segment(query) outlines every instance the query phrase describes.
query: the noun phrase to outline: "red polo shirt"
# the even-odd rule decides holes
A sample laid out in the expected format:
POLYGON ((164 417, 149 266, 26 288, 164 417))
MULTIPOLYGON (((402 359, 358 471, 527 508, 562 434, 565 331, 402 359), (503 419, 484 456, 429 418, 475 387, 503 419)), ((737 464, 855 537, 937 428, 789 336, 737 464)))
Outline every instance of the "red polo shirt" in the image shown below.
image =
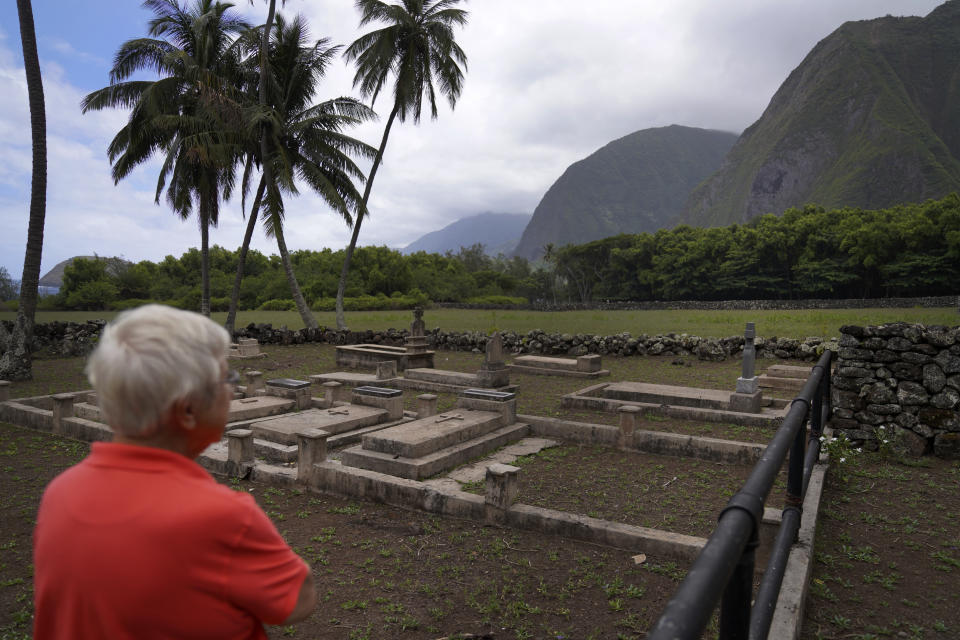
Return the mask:
POLYGON ((200 465, 179 454, 161 449, 110 443, 93 443, 90 456, 53 480, 43 495, 34 536, 35 588, 34 639, 67 638, 154 639, 164 638, 231 639, 266 638, 261 622, 278 625, 292 613, 309 568, 289 547, 251 496, 218 484, 200 465))

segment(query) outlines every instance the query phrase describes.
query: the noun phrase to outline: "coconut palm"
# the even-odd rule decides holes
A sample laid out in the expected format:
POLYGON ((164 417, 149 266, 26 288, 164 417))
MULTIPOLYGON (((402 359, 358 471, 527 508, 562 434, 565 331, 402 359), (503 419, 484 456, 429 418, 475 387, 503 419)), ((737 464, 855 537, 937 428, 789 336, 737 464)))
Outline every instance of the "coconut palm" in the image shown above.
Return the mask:
POLYGON ((360 37, 347 48, 345 55, 349 61, 356 61, 357 67, 353 82, 364 98, 369 97, 372 106, 390 75, 394 75, 393 107, 386 122, 381 142, 370 170, 341 271, 336 301, 337 328, 344 328, 343 298, 350 262, 354 251, 376 173, 382 160, 390 130, 395 119, 403 122, 410 118, 415 124, 419 122, 425 95, 429 104, 432 119, 437 117, 436 90, 446 97, 452 109, 460 95, 467 58, 454 39, 454 27, 467 24, 467 11, 454 7, 460 0, 406 0, 391 4, 378 0, 356 0, 355 5, 361 12, 360 27, 377 22, 388 25, 360 37))
POLYGON ((149 22, 149 37, 126 41, 117 52, 110 76, 110 85, 85 97, 81 105, 84 112, 110 107, 131 108, 127 123, 114 138, 108 149, 114 181, 119 182, 137 166, 158 152, 165 154, 155 195, 157 204, 165 188, 168 203, 182 219, 188 218, 196 207, 201 236, 201 312, 209 316, 209 227, 217 225, 220 199, 230 197, 234 180, 233 171, 242 133, 242 105, 235 85, 239 78, 240 59, 233 35, 249 30, 249 24, 229 12, 232 5, 211 0, 196 0, 191 7, 181 7, 176 0, 146 0, 143 4, 157 16, 149 22), (161 77, 157 80, 129 80, 130 76, 141 70, 154 71, 161 77))
MULTIPOLYGON (((360 195, 354 184, 354 179, 363 180, 363 174, 352 160, 351 154, 369 158, 376 153, 372 147, 343 133, 344 129, 374 117, 373 111, 352 98, 339 98, 312 105, 319 82, 340 48, 329 44, 329 39, 320 39, 310 46, 306 22, 300 15, 288 22, 278 13, 269 48, 267 106, 253 110, 247 129, 262 132, 260 139, 250 145, 243 177, 243 193, 247 192, 254 162, 263 168, 241 251, 227 325, 232 330, 243 265, 255 222, 260 211, 268 235, 275 237, 294 300, 306 326, 316 328, 317 324, 304 299, 296 280, 283 234, 284 194, 297 195, 296 179, 302 180, 348 223, 352 222, 350 211, 360 209, 360 195)), ((253 46, 253 36, 248 33, 243 42, 249 47, 253 46)), ((248 78, 264 77, 259 71, 248 74, 248 78)))
MULTIPOLYGON (((0 360, 0 379, 16 380, 32 378, 32 365, 30 354, 42 251, 46 193, 46 142, 45 105, 40 67, 38 57, 31 0, 17 0, 17 3, 31 122, 32 148, 32 173, 28 233, 20 291, 19 307, 13 333, 9 338, 0 334, 0 352, 4 342, 8 347, 0 360)), ((5 333, 5 329, 0 328, 0 333, 5 333)))

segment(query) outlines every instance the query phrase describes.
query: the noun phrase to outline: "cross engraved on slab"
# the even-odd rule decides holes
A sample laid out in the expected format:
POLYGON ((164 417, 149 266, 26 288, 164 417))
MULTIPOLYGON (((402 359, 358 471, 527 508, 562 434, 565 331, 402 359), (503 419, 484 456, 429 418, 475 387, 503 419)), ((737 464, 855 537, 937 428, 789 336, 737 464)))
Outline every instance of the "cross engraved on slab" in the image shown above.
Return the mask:
POLYGON ((440 423, 452 420, 463 420, 464 418, 459 414, 452 415, 442 415, 437 419, 435 421, 436 423, 440 423))
POLYGON ((349 411, 348 410, 336 409, 329 409, 328 412, 329 415, 349 415, 349 411))

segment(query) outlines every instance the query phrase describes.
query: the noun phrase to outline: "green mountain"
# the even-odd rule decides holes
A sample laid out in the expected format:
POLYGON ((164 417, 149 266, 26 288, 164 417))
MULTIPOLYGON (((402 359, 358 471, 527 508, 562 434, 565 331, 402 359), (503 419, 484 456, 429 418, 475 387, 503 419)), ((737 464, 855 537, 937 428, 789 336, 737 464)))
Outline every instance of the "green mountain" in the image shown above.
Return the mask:
POLYGON ((548 242, 557 246, 582 243, 622 233, 654 232, 663 227, 680 212, 691 190, 719 167, 722 159, 737 139, 737 134, 674 125, 666 127, 641 130, 611 142, 586 158, 571 165, 543 196, 521 238, 514 254, 532 259, 539 258, 548 242))
POLYGON ((943 196, 960 188, 960 0, 950 0, 924 17, 886 18, 846 23, 816 45, 778 90, 760 119, 743 133, 716 173, 692 192, 680 221, 699 226, 718 226, 743 222, 760 214, 781 212, 790 207, 813 203, 829 208, 848 206, 876 209, 943 196))

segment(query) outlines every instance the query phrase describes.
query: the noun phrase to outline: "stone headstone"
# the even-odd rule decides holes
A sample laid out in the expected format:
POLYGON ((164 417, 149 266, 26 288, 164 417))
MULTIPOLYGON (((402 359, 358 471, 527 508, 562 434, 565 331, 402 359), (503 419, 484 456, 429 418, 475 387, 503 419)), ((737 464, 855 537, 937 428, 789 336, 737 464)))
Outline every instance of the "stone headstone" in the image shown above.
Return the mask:
POLYGON ((390 361, 382 361, 377 363, 377 371, 376 376, 378 380, 386 380, 398 377, 397 376, 397 362, 392 360, 390 361))
POLYGON ((485 348, 485 356, 483 364, 484 368, 491 369, 498 369, 504 366, 503 349, 502 339, 498 331, 493 333, 487 341, 485 348))

